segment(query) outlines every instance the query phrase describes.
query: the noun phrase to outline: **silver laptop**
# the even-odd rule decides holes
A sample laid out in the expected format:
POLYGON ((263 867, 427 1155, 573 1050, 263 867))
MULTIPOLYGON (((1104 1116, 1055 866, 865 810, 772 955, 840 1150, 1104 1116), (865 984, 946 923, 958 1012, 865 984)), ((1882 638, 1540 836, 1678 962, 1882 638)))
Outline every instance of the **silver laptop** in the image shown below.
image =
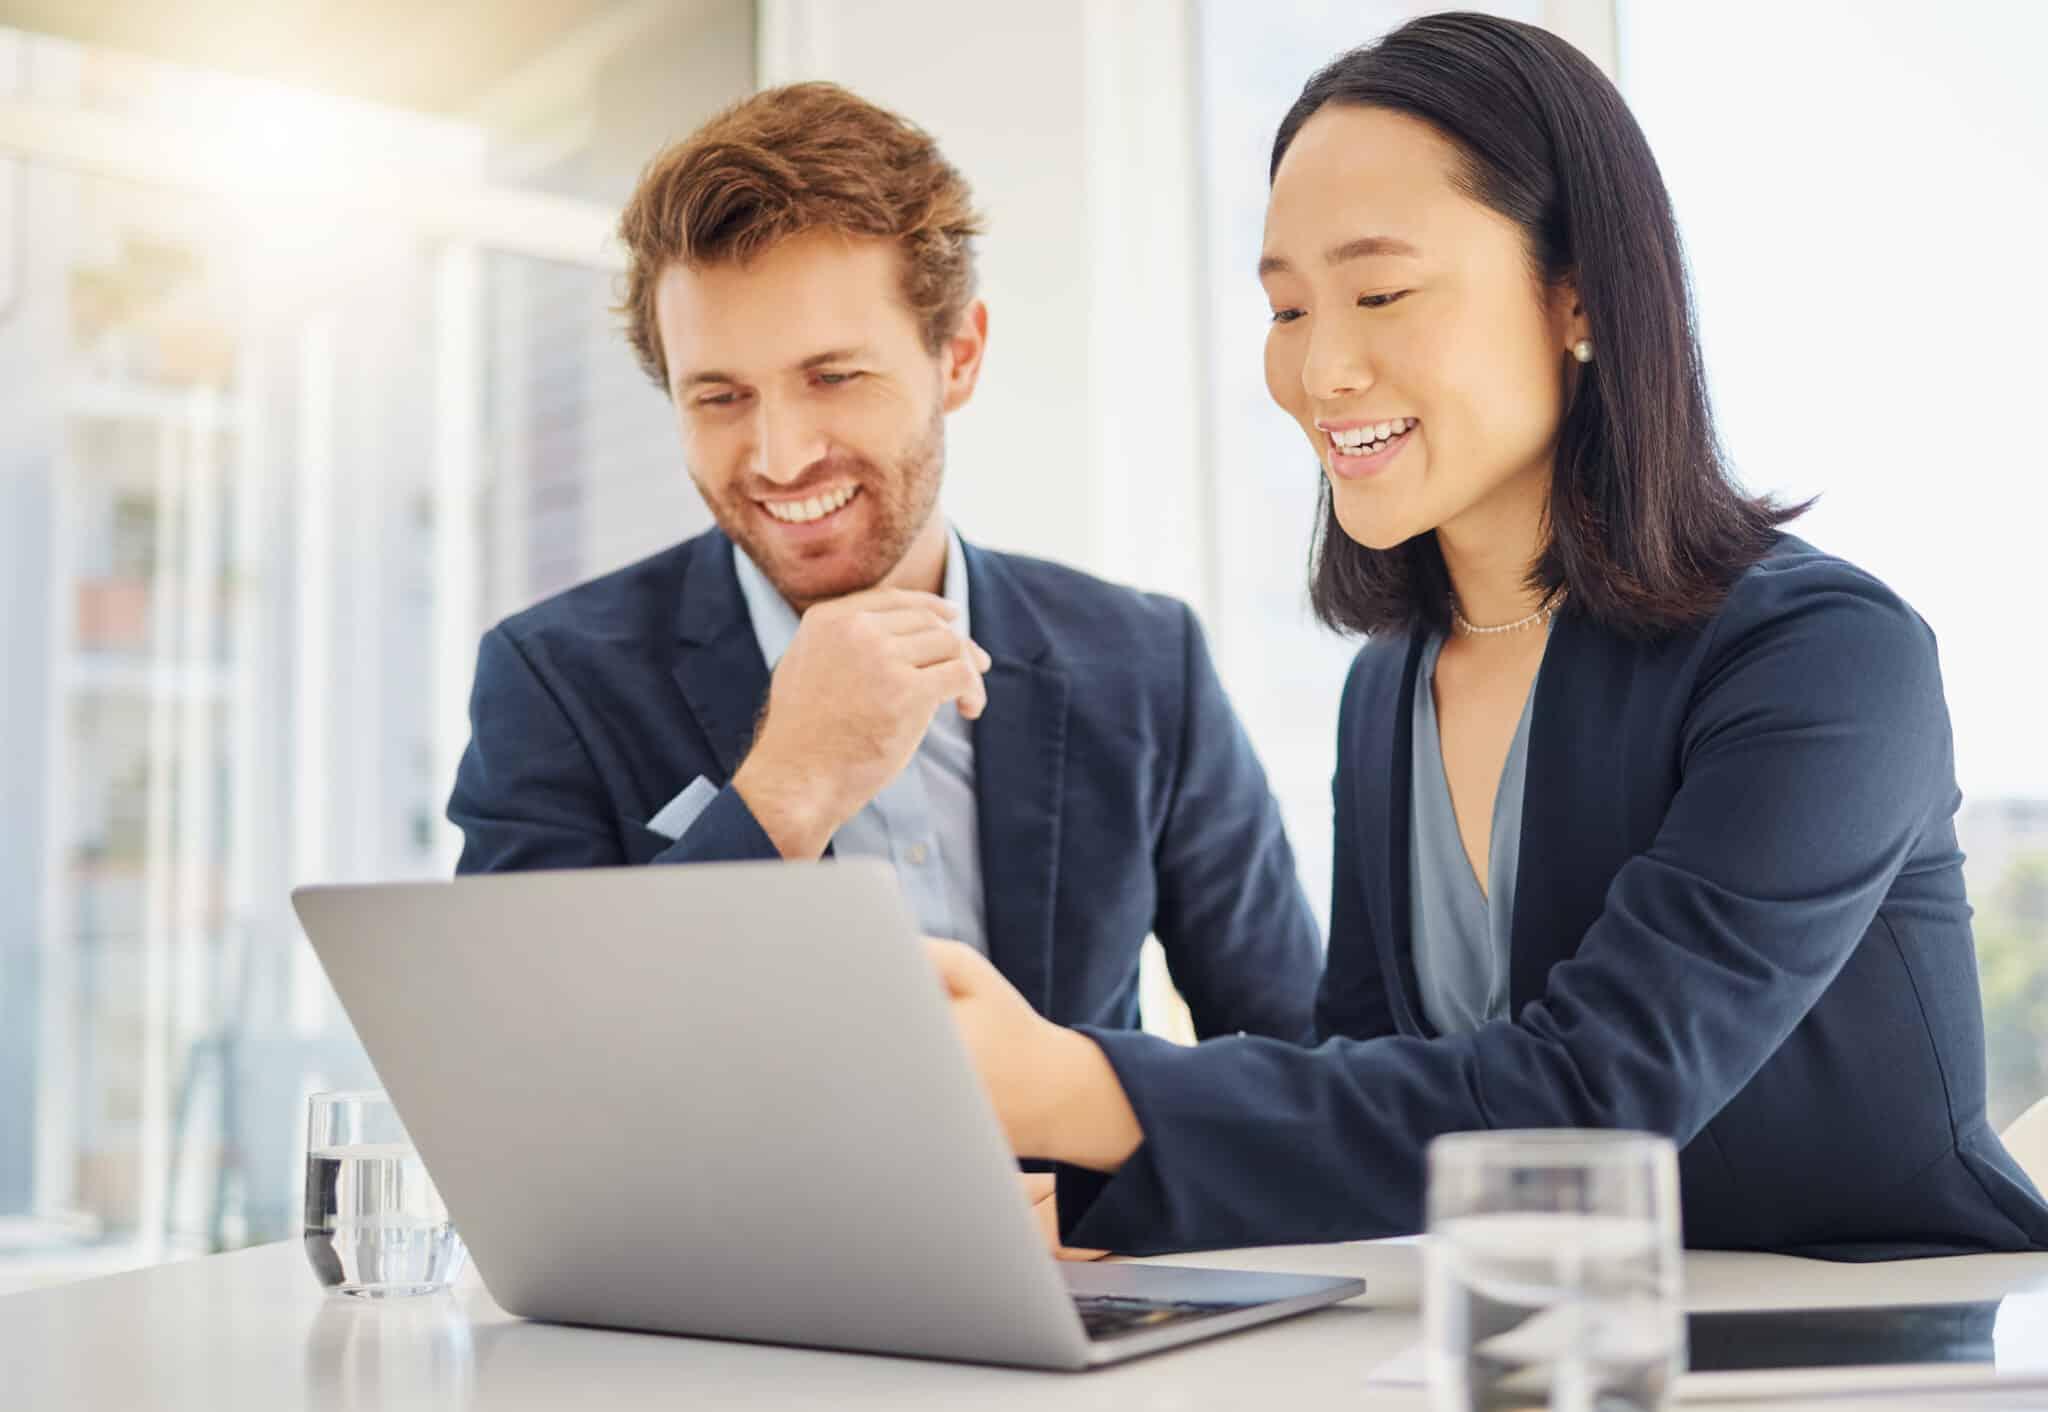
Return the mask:
POLYGON ((298 888, 292 899, 315 950, 446 1202, 491 1296, 511 1314, 557 1322, 1057 1369, 1085 1369, 1303 1312, 1363 1292, 1359 1280, 1053 1260, 1020 1192, 1016 1166, 967 1058, 892 871, 883 861, 744 863, 498 875, 432 883, 298 888))

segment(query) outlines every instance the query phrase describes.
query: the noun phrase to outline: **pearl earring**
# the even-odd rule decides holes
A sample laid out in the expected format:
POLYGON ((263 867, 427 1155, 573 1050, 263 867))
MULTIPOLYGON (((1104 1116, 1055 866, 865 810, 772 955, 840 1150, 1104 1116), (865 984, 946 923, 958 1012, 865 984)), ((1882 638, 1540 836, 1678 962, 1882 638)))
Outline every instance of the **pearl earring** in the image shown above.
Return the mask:
POLYGON ((1588 364, 1593 360, 1594 354, 1593 343, 1588 339, 1582 339, 1573 345, 1571 352, 1578 362, 1582 364, 1588 364))

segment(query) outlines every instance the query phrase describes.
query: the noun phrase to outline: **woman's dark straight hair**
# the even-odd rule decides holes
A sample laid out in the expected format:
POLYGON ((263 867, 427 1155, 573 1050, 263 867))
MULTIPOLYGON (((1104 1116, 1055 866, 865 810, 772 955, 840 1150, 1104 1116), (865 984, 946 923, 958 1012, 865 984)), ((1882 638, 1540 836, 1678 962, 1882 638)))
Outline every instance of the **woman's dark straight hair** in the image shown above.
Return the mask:
MULTIPOLYGON (((1667 192, 1643 134, 1613 84, 1570 44, 1538 27, 1477 14, 1448 13, 1422 17, 1338 58, 1311 78, 1275 134, 1269 180, 1306 121, 1330 103, 1410 114, 1430 124, 1463 151, 1462 189, 1524 230, 1533 266, 1547 284, 1574 277, 1597 355, 1575 373, 1559 432, 1544 551, 1532 569, 1530 586, 1552 597, 1562 589, 1576 610, 1625 635, 1649 638, 1697 623, 1717 610, 1734 578, 1764 555, 1778 527, 1806 509, 1747 495, 1731 480, 1714 433, 1681 248, 1667 192)), ((1324 479, 1311 558, 1311 603, 1319 619, 1336 629, 1366 633, 1449 627, 1450 580, 1433 531, 1386 551, 1361 546, 1343 533, 1324 479)))

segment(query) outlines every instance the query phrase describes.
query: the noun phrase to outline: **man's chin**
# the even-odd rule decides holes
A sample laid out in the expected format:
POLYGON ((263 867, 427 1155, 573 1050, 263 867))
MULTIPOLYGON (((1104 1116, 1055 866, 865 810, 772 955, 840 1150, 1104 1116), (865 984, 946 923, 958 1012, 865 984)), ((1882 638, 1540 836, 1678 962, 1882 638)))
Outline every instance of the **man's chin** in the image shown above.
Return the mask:
POLYGON ((799 608, 869 589, 881 581, 886 574, 856 557, 835 554, 829 558, 808 560, 772 555, 762 556, 749 546, 749 554, 769 582, 786 601, 799 608))

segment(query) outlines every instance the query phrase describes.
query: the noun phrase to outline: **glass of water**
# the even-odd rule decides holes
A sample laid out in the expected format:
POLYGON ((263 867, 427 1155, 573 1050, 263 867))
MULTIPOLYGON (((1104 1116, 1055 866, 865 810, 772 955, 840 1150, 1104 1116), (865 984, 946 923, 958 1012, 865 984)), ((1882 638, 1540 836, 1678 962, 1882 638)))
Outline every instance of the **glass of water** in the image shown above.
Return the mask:
POLYGON ((465 1251, 440 1197, 387 1096, 379 1092, 319 1093, 310 1098, 303 1235, 309 1260, 322 1285, 346 1295, 376 1300, 445 1290, 464 1264, 465 1251))
POLYGON ((1429 1146, 1424 1308, 1425 1344, 1436 1407, 1462 1409, 1550 1408, 1555 1412, 1618 1412, 1663 1408, 1685 1362, 1676 1153, 1670 1140, 1650 1134, 1608 1131, 1551 1130, 1459 1133, 1440 1137, 1429 1146))

